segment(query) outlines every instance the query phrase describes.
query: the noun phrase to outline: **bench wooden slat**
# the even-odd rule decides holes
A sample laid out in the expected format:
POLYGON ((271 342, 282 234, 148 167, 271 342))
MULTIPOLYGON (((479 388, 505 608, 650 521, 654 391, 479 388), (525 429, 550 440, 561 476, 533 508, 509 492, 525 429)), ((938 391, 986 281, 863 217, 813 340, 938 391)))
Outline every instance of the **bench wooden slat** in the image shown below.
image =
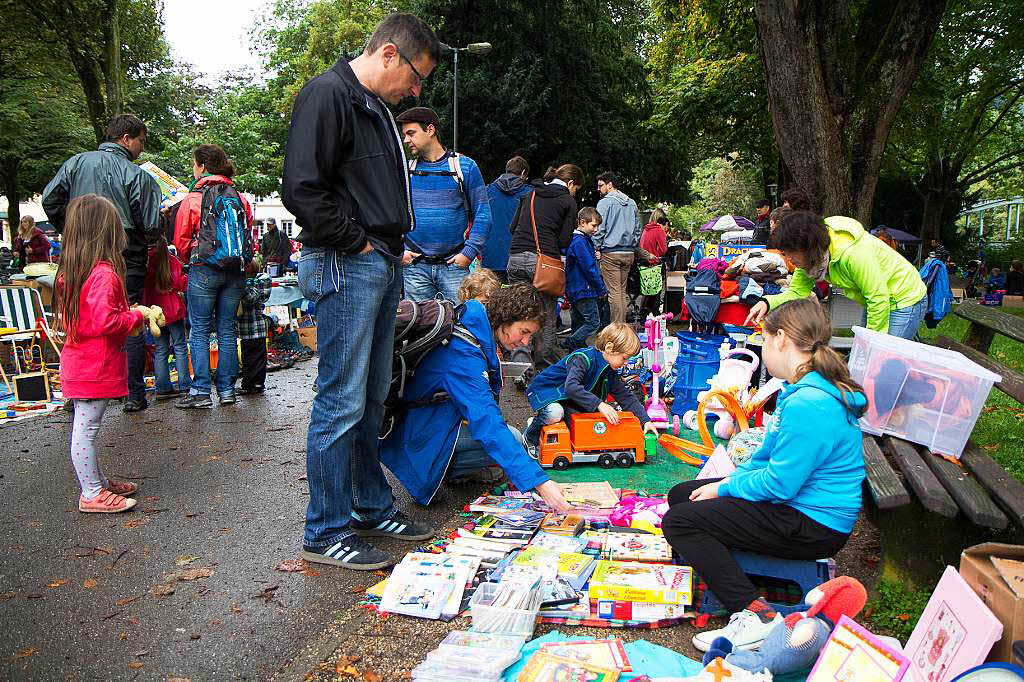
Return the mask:
POLYGON ((879 509, 888 509, 908 505, 911 501, 910 496, 899 477, 885 458, 878 444, 872 436, 865 434, 863 438, 863 449, 867 483, 871 495, 879 509))
POLYGON ((881 442, 884 450, 893 457, 916 495, 926 509, 949 518, 954 518, 959 510, 956 503, 922 459, 919 452, 908 442, 886 435, 881 442))
POLYGON ((997 530, 1004 530, 1009 524, 1009 520, 966 469, 942 457, 927 452, 922 456, 925 462, 952 497, 969 520, 977 525, 997 530))
POLYGON ((1024 374, 994 360, 989 356, 945 336, 939 336, 934 343, 940 347, 960 352, 976 363, 1000 375, 1003 379, 994 385, 1009 396, 1024 404, 1024 374))
POLYGON ((1024 526, 1024 485, 1005 470, 980 448, 969 440, 961 457, 961 461, 989 493, 994 501, 1009 515, 1014 522, 1020 526, 1024 526))
POLYGON ((972 302, 964 302, 957 307, 955 311, 956 315, 972 323, 967 335, 964 340, 964 344, 986 353, 995 332, 1020 342, 1024 342, 1024 319, 1003 312, 991 306, 985 306, 972 302))

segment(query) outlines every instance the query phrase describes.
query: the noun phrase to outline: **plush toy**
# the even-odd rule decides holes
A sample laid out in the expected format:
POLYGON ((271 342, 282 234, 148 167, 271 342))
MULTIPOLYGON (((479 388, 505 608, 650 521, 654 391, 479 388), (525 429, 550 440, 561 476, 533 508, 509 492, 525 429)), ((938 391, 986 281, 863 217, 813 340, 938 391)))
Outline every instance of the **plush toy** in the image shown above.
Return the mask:
POLYGON ((161 333, 160 327, 166 325, 166 319, 162 309, 158 306, 146 306, 138 305, 133 308, 142 313, 144 318, 148 323, 151 334, 155 337, 159 337, 161 333))
POLYGON ((863 585, 856 579, 844 576, 826 582, 808 592, 804 600, 810 607, 807 611, 791 614, 771 630, 758 651, 734 650, 732 643, 726 638, 720 637, 714 640, 704 658, 706 663, 717 657, 724 657, 727 663, 749 671, 766 671, 776 676, 809 668, 814 663, 825 644, 834 625, 843 614, 853 619, 861 610, 866 602, 867 594, 863 585))
POLYGON ((752 672, 732 664, 720 657, 705 662, 705 668, 696 675, 681 679, 694 682, 772 682, 772 675, 761 671, 752 672))

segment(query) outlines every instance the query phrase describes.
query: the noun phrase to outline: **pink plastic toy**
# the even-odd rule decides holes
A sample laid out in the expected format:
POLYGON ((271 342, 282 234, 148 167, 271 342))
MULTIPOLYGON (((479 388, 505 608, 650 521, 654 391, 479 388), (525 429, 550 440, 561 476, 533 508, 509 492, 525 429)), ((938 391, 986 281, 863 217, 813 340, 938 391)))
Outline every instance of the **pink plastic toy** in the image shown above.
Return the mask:
POLYGON ((674 317, 672 313, 666 313, 658 316, 648 316, 645 324, 648 349, 652 351, 652 390, 651 397, 646 404, 647 413, 653 423, 660 428, 669 428, 669 415, 666 405, 660 398, 660 381, 659 376, 662 369, 659 360, 659 354, 663 340, 663 325, 674 317))

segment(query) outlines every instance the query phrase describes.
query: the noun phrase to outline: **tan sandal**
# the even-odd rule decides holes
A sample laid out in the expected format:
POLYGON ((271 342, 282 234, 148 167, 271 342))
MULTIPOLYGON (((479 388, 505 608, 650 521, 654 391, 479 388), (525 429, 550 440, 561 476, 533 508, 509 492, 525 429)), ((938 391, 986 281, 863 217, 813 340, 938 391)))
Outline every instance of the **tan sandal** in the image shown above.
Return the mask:
POLYGON ((138 489, 138 485, 136 483, 127 481, 117 482, 111 480, 106 490, 121 496, 130 496, 136 493, 138 489))
POLYGON ((96 497, 90 499, 80 496, 79 503, 79 508, 80 512, 91 513, 115 513, 127 511, 136 506, 136 500, 124 497, 108 490, 103 490, 96 497))

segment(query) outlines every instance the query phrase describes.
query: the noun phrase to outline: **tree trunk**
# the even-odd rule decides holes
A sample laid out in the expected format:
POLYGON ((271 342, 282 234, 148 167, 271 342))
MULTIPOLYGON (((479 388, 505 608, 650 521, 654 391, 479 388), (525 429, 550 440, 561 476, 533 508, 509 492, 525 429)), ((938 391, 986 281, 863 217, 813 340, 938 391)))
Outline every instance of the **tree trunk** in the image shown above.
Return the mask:
POLYGON ((12 244, 20 223, 20 197, 18 191, 18 167, 20 163, 18 160, 10 160, 0 168, 0 187, 8 201, 7 222, 9 233, 0 235, 0 237, 12 244))
POLYGON ((929 244, 931 239, 941 240, 941 229, 959 210, 963 200, 964 189, 958 182, 964 163, 963 159, 952 159, 948 156, 930 157, 926 171, 918 186, 924 198, 924 206, 921 224, 921 234, 924 244, 929 244))
POLYGON ((117 0, 106 0, 103 13, 104 57, 104 78, 106 93, 106 118, 123 113, 123 104, 120 23, 117 0))
POLYGON ((892 123, 918 72, 942 16, 947 0, 908 0, 898 3, 874 0, 860 13, 856 26, 850 14, 849 1, 807 3, 800 0, 756 0, 755 21, 767 85, 774 128, 780 152, 797 183, 808 193, 812 206, 821 213, 850 215, 865 223, 869 221, 881 161, 892 123))

